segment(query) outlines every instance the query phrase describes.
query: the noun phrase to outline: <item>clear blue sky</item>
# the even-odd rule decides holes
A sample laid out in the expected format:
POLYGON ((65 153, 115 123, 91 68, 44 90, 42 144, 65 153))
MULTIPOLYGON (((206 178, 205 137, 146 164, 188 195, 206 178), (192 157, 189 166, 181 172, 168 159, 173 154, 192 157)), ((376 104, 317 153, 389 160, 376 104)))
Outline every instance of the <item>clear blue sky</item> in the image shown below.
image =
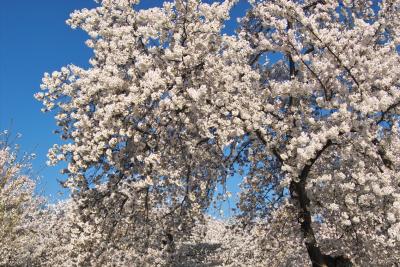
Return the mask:
MULTIPOLYGON (((55 143, 61 142, 58 136, 52 133, 56 128, 54 114, 40 112, 42 105, 32 97, 38 90, 44 72, 51 72, 59 69, 63 66, 72 63, 83 67, 88 66, 88 61, 91 55, 91 50, 85 46, 84 41, 88 38, 83 31, 70 29, 65 22, 71 12, 77 9, 94 7, 98 5, 92 0, 10 0, 1 2, 0 15, 0 130, 9 129, 15 134, 20 133, 24 136, 18 141, 23 151, 33 151, 38 155, 33 164, 33 171, 40 179, 39 190, 53 200, 63 197, 57 194, 61 189, 57 181, 63 177, 58 173, 62 166, 50 167, 45 164, 47 151, 55 143)), ((235 20, 238 16, 242 16, 247 5, 242 1, 232 12, 232 21, 227 24, 227 32, 232 33, 235 26, 235 20)), ((141 6, 145 8, 161 4, 162 0, 143 0, 141 6)), ((214 2, 209 0, 203 2, 214 2)))

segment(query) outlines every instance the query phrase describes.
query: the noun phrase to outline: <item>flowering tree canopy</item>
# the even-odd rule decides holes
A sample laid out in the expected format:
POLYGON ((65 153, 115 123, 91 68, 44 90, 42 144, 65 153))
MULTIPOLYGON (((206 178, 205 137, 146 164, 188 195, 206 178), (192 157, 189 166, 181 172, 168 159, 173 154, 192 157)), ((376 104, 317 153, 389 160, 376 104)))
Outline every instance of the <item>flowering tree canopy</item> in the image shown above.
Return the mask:
POLYGON ((225 34, 223 29, 236 2, 227 0, 210 4, 197 0, 178 0, 164 3, 162 7, 137 10, 138 0, 103 0, 96 9, 75 11, 67 22, 73 28, 82 28, 90 37, 86 44, 95 52, 88 69, 70 65, 43 77, 42 91, 35 96, 45 104, 44 110, 57 109, 56 120, 66 144, 55 145, 48 155, 51 165, 63 160, 68 162, 66 185, 72 189, 76 205, 78 231, 82 235, 76 242, 82 250, 81 263, 90 264, 112 246, 132 246, 146 253, 149 248, 170 250, 192 230, 194 223, 204 220, 205 212, 213 199, 217 185, 224 184, 231 174, 238 171, 245 175, 241 187, 237 225, 251 232, 259 242, 260 253, 269 253, 269 261, 281 264, 297 260, 299 265, 307 264, 301 256, 306 253, 312 266, 390 265, 400 261, 400 141, 399 136, 400 78, 400 0, 369 1, 293 0, 249 1, 251 6, 233 36, 225 34), (277 253, 277 244, 284 249, 277 253))
POLYGON ((18 152, 18 146, 13 144, 8 130, 0 133, 0 256, 0 266, 20 266, 30 264, 35 250, 35 244, 33 241, 37 234, 36 229, 33 225, 33 218, 38 211, 39 206, 43 203, 42 199, 35 196, 34 191, 36 183, 29 175, 30 165, 30 161, 34 155, 20 155, 18 152))

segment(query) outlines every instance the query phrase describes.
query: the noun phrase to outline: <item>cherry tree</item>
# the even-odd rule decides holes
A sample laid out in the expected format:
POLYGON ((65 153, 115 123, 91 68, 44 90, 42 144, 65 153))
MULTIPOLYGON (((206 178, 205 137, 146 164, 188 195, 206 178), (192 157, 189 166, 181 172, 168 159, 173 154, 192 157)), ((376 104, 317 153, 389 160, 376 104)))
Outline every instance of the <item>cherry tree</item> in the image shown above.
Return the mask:
MULTIPOLYGON (((91 62, 92 68, 85 70, 72 65, 44 77, 42 88, 48 90, 35 96, 43 101, 47 109, 58 108, 59 112, 56 116, 64 137, 72 142, 61 146, 56 145, 49 155, 51 163, 65 159, 69 161, 67 172, 71 175, 66 185, 71 187, 79 202, 83 222, 92 226, 93 240, 104 240, 103 245, 93 246, 96 251, 99 247, 106 249, 111 240, 115 240, 114 231, 124 220, 130 224, 131 231, 141 235, 136 239, 149 240, 150 235, 163 235, 166 243, 173 243, 177 234, 183 233, 202 217, 212 198, 214 187, 224 170, 221 160, 226 136, 221 140, 215 138, 217 125, 221 116, 217 110, 228 100, 220 86, 231 90, 231 82, 236 80, 236 95, 240 87, 251 93, 252 83, 256 84, 258 73, 241 75, 240 71, 247 60, 246 56, 239 57, 237 52, 224 52, 233 38, 221 36, 220 32, 232 3, 228 2, 213 5, 201 4, 196 1, 165 3, 163 7, 137 11, 132 7, 138 1, 102 1, 102 5, 95 9, 75 12, 68 22, 72 27, 82 27, 92 38, 86 43, 95 50, 91 62)), ((235 136, 236 126, 225 129, 235 136)), ((152 245, 144 242, 144 251, 152 245)), ((249 107, 247 101, 237 99, 249 107)), ((94 259, 89 252, 86 259, 94 259)), ((133 241, 130 246, 138 246, 133 241)))
POLYGON ((44 200, 39 197, 35 196, 34 191, 37 183, 29 175, 29 171, 31 167, 30 161, 34 155, 20 155, 18 146, 13 144, 13 139, 7 130, 0 133, 0 256, 0 265, 5 266, 20 266, 32 263, 31 259, 35 253, 35 242, 37 234, 36 229, 32 223, 33 217, 44 200))
POLYGON ((138 11, 136 0, 103 0, 98 8, 73 12, 68 22, 73 28, 79 27, 90 35, 87 45, 95 52, 88 69, 70 65, 43 77, 42 91, 35 96, 44 103, 46 111, 57 109, 56 117, 62 137, 68 141, 65 145, 55 145, 48 155, 52 165, 63 159, 68 162, 66 186, 71 188, 75 199, 79 233, 75 246, 82 249, 80 263, 91 264, 112 247, 125 245, 139 250, 146 256, 150 250, 173 255, 177 245, 185 240, 196 222, 204 222, 205 211, 212 202, 217 184, 225 185, 229 176, 238 171, 246 177, 242 180, 237 224, 258 241, 261 252, 253 257, 282 263, 296 259, 299 265, 307 264, 302 255, 307 254, 312 266, 390 265, 400 261, 399 116, 399 60, 400 2, 396 0, 370 1, 290 0, 250 1, 251 6, 234 36, 223 34, 223 28, 236 1, 226 1, 209 4, 194 0, 166 2, 162 6, 138 11), (263 236, 267 230, 283 249, 281 254, 263 236))
POLYGON ((266 117, 263 121, 264 127, 254 130, 257 140, 250 158, 252 168, 243 186, 245 190, 241 201, 246 215, 266 217, 271 209, 264 201, 275 205, 278 199, 288 197, 298 206, 298 219, 309 256, 314 266, 350 265, 350 263, 388 265, 399 261, 399 217, 398 138, 399 138, 397 109, 399 104, 399 30, 398 19, 399 1, 366 2, 362 1, 312 1, 301 3, 294 1, 261 1, 255 4, 245 20, 242 35, 254 48, 253 66, 267 74, 264 81, 266 117), (284 56, 283 60, 270 67, 259 66, 259 58, 273 51, 284 56), (271 187, 271 180, 277 187, 271 187))

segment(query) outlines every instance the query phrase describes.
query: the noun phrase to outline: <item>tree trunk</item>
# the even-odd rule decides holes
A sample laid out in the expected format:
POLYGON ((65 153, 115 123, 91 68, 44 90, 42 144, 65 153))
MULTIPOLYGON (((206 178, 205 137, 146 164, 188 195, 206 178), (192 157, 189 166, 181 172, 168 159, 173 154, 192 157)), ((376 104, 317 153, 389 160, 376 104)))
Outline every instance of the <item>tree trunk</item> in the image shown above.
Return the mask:
POLYGON ((290 185, 290 191, 292 199, 296 200, 298 204, 299 208, 299 220, 305 241, 306 248, 313 267, 327 266, 328 267, 349 267, 353 266, 351 260, 344 256, 334 256, 323 254, 318 246, 312 226, 312 220, 311 215, 309 208, 310 201, 307 194, 306 189, 306 184, 307 178, 313 164, 326 149, 333 144, 331 140, 328 140, 327 142, 321 150, 317 152, 315 157, 311 159, 309 164, 305 165, 299 177, 299 182, 292 181, 290 185))

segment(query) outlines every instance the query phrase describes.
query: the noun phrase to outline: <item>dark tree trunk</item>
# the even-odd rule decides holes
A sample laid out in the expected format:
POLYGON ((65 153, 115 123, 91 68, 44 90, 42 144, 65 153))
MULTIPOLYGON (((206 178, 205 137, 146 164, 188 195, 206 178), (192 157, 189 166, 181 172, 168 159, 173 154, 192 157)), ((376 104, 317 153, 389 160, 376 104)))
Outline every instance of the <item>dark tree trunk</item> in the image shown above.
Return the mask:
POLYGON ((305 241, 306 248, 313 267, 319 267, 323 266, 332 267, 351 267, 352 263, 351 260, 343 256, 334 256, 323 254, 318 246, 312 226, 312 222, 311 215, 309 208, 310 201, 307 194, 306 189, 306 184, 307 178, 313 164, 327 148, 333 144, 331 140, 328 140, 324 146, 316 155, 310 162, 309 164, 305 165, 299 177, 299 181, 297 182, 292 181, 290 185, 290 192, 293 199, 297 201, 299 209, 299 220, 305 241))

